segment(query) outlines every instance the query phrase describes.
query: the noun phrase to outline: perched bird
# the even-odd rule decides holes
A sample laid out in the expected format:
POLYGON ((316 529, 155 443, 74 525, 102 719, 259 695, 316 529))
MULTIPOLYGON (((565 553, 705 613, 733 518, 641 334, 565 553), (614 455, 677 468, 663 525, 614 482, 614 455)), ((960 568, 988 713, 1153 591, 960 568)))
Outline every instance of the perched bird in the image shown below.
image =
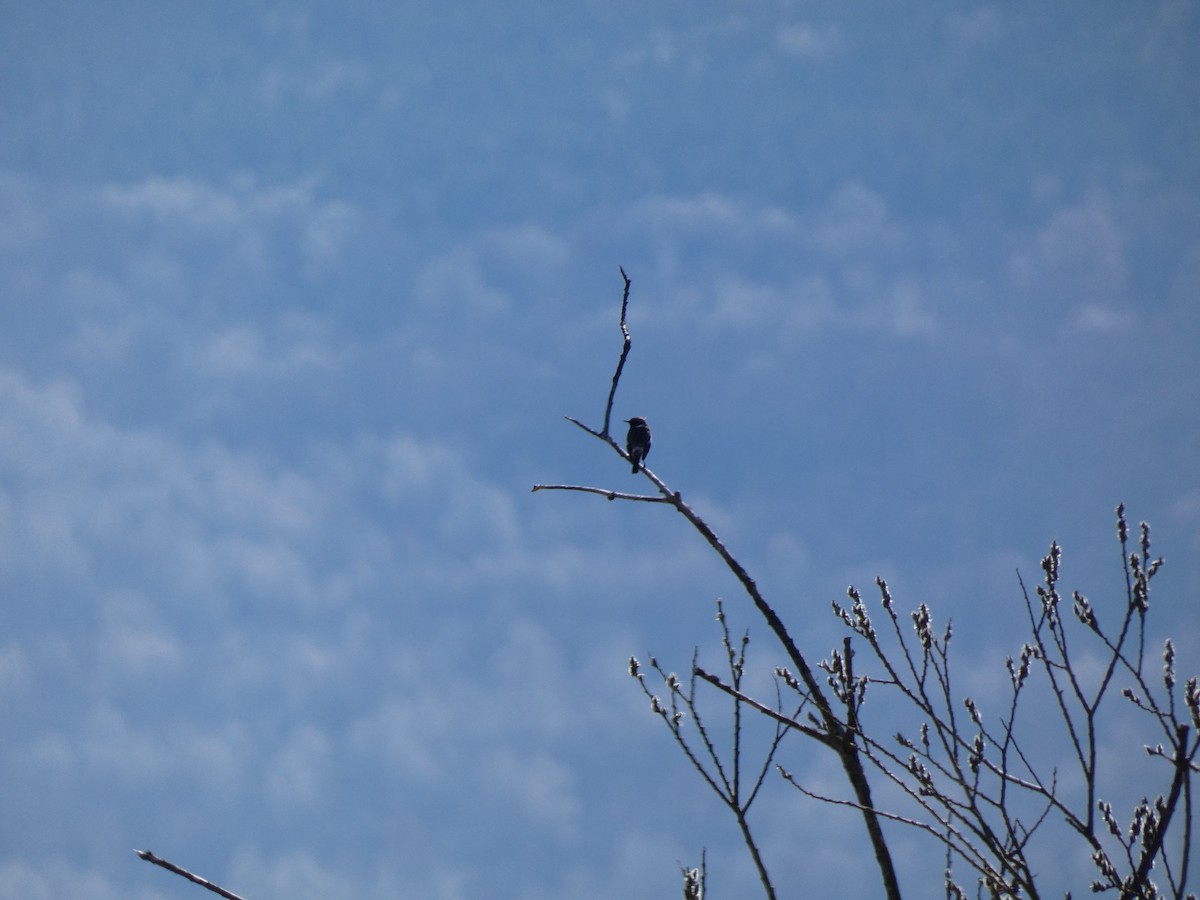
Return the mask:
POLYGON ((641 463, 649 453, 651 443, 651 432, 645 418, 636 416, 626 421, 629 425, 626 448, 631 461, 633 474, 638 474, 641 463))

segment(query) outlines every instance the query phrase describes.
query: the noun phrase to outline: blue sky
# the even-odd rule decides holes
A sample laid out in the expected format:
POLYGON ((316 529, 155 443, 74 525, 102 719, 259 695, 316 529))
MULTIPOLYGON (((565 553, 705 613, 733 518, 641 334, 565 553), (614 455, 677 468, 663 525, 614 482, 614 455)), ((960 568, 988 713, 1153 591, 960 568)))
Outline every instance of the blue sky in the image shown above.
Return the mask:
MULTIPOLYGON (((0 51, 0 885, 8 897, 172 898, 199 890, 134 858, 146 847, 251 897, 596 898, 676 895, 678 866, 707 846, 713 893, 752 897, 757 882, 728 819, 681 760, 625 671, 631 653, 685 671, 694 646, 718 660, 713 600, 724 596, 734 630, 750 627, 762 674, 781 659, 731 578, 669 509, 528 490, 539 481, 640 489, 623 462, 561 417, 599 425, 619 344, 620 265, 631 275, 633 347, 614 412, 646 415, 655 431, 651 467, 716 527, 817 661, 840 639, 828 603, 883 574, 903 609, 925 602, 956 623, 968 680, 984 697, 1020 644, 1017 568, 1032 582, 1051 539, 1065 545, 1064 580, 1111 610, 1121 584, 1112 508, 1153 523, 1160 574, 1155 639, 1176 635, 1183 673, 1200 671, 1200 16, 1193 2, 1012 4, 785 2, 213 3, 4 3, 0 51)), ((861 822, 775 787, 760 811, 768 865, 791 894, 878 897, 875 874, 858 863, 861 822)), ((787 747, 789 769, 837 789, 831 761, 800 741, 787 747)), ((1060 864, 1076 891, 1091 879, 1085 860, 1060 864)), ((932 889, 920 867, 905 872, 915 896, 932 889)))

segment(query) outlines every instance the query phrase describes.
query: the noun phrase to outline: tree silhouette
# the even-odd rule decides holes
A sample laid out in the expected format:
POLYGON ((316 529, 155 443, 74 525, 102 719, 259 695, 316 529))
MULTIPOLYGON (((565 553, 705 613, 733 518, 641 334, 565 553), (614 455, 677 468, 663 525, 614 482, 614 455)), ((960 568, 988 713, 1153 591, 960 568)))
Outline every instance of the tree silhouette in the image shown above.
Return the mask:
MULTIPOLYGON (((1032 596, 1017 576, 1029 635, 1016 656, 1007 658, 1007 701, 999 716, 987 714, 973 698, 957 693, 951 657, 953 627, 935 628, 933 611, 921 603, 904 626, 886 582, 877 579, 882 626, 878 629, 859 590, 849 588, 849 605, 832 604, 847 632, 841 650, 813 665, 796 644, 791 631, 706 521, 644 465, 642 471, 657 493, 644 494, 571 484, 535 485, 538 490, 581 491, 619 500, 668 504, 688 520, 738 580, 782 650, 786 662, 775 669, 776 693, 769 704, 744 692, 746 635, 734 641, 719 601, 718 618, 728 675, 716 675, 702 668, 694 655, 688 679, 681 679, 651 657, 648 668, 632 657, 628 668, 685 757, 733 816, 769 899, 777 895, 747 812, 768 785, 789 784, 805 797, 858 810, 888 900, 902 896, 883 820, 920 830, 943 847, 945 896, 1041 897, 1031 853, 1057 822, 1087 848, 1096 869, 1089 891, 1143 899, 1194 897, 1187 890, 1192 839, 1192 787, 1200 744, 1200 688, 1195 677, 1178 686, 1173 642, 1166 640, 1160 657, 1148 655, 1146 644, 1151 582, 1164 562, 1151 556, 1149 527, 1143 522, 1132 548, 1123 505, 1117 507, 1117 529, 1125 575, 1124 603, 1109 624, 1077 590, 1066 600, 1060 590, 1061 548, 1055 542, 1042 562, 1043 579, 1032 596), (1103 764, 1098 753, 1100 711, 1127 702, 1140 714, 1145 752, 1162 763, 1157 785, 1122 818, 1108 798, 1125 773, 1103 764), (781 742, 795 733, 835 753, 848 783, 848 798, 819 793, 775 761, 781 742), (727 754, 722 757, 702 708, 700 690, 712 690, 733 700, 727 754), (766 717, 775 730, 762 759, 748 763, 742 734, 747 716, 766 717), (894 733, 863 711, 866 696, 885 695, 888 709, 899 711, 907 727, 894 733), (894 809, 875 805, 872 786, 878 784, 899 801, 894 809), (650 673, 663 683, 665 701, 646 682, 650 673), (1047 717, 1058 730, 1048 739, 1047 717), (782 781, 767 782, 773 767, 782 781)), ((619 325, 624 340, 599 431, 569 416, 568 420, 628 459, 609 431, 613 404, 632 343, 626 320, 631 282, 622 268, 624 286, 619 325)), ((703 897, 705 869, 684 869, 684 897, 703 897)))
MULTIPOLYGON (((1031 853, 1057 822, 1086 847, 1097 871, 1089 891, 1116 894, 1122 900, 1195 897, 1188 891, 1193 821, 1192 785, 1200 749, 1200 683, 1192 676, 1179 689, 1172 641, 1165 641, 1160 657, 1146 647, 1151 582, 1164 563, 1151 555, 1150 528, 1144 522, 1132 547, 1123 504, 1117 507, 1117 530, 1125 576, 1124 603, 1109 625, 1083 594, 1073 591, 1068 601, 1060 591, 1061 548, 1054 542, 1041 564, 1043 578, 1032 595, 1019 583, 1029 634, 1016 656, 1007 658, 1007 701, 999 716, 989 714, 970 696, 957 693, 951 656, 953 627, 935 628, 933 611, 921 603, 904 625, 886 582, 877 578, 882 627, 878 629, 859 590, 848 589, 849 604, 833 603, 833 612, 848 630, 839 651, 813 665, 795 642, 788 627, 706 521, 644 464, 640 471, 657 492, 644 494, 571 484, 535 485, 532 490, 582 491, 615 500, 668 504, 688 521, 734 574, 782 650, 786 662, 775 669, 775 694, 769 704, 744 692, 749 631, 734 639, 721 601, 716 609, 727 674, 710 673, 694 657, 685 680, 650 658, 648 667, 631 657, 629 670, 686 759, 734 817, 768 899, 778 896, 748 814, 756 799, 775 785, 790 785, 806 798, 858 811, 887 897, 901 898, 901 888, 882 821, 917 829, 939 843, 945 854, 944 884, 946 897, 1039 898, 1042 894, 1031 853), (1104 764, 1098 751, 1101 710, 1123 701, 1139 714, 1146 755, 1161 764, 1157 783, 1122 819, 1109 795, 1124 773, 1104 764), (794 734, 834 753, 848 782, 848 798, 818 793, 777 762, 777 750, 794 734), (732 701, 727 741, 714 739, 700 693, 708 690, 732 701), (867 698, 879 694, 902 716, 907 728, 891 734, 863 708, 867 698), (748 717, 763 717, 773 730, 760 759, 752 760, 743 734, 748 717), (885 809, 873 801, 873 784, 885 786, 899 804, 885 809), (1046 708, 1059 731, 1047 741, 1045 717, 1030 721, 1046 708), (647 682, 648 672, 663 682, 665 702, 647 682)), ((628 454, 609 433, 613 403, 632 344, 626 321, 631 283, 625 270, 620 320, 623 343, 599 431, 569 416, 568 420, 628 460, 628 454)), ((148 851, 135 851, 141 858, 232 900, 238 896, 148 851)), ((706 872, 703 856, 699 868, 682 867, 684 900, 703 900, 706 872)))

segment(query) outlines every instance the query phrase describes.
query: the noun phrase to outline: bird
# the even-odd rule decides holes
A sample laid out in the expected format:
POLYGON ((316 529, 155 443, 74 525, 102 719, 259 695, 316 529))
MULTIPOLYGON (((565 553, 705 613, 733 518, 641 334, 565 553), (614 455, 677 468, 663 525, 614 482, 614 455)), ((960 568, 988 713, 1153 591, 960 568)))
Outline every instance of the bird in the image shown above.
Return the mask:
POLYGON ((649 453, 651 443, 651 432, 645 417, 636 416, 626 421, 630 426, 628 430, 626 448, 632 464, 632 474, 638 474, 641 463, 649 453))

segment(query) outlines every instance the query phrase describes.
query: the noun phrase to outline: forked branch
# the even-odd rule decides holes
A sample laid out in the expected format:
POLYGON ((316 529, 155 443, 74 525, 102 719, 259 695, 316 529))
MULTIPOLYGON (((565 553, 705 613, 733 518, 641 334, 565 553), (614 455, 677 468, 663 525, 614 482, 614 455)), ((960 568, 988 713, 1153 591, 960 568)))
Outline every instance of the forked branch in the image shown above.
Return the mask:
MULTIPOLYGON (((823 743, 836 752, 854 792, 858 807, 862 813, 888 900, 900 900, 900 890, 892 858, 872 802, 870 786, 853 729, 847 727, 826 695, 812 667, 797 646, 781 618, 763 596, 747 571, 727 548, 707 522, 685 503, 680 493, 672 490, 650 470, 642 465, 641 469, 657 488, 662 498, 650 498, 640 495, 626 496, 623 492, 575 485, 535 485, 532 490, 567 490, 599 494, 609 499, 626 499, 669 503, 694 527, 721 558, 737 579, 782 646, 804 689, 806 697, 817 708, 819 728, 824 734, 823 743)), ((604 423, 599 432, 568 416, 569 421, 608 444, 625 460, 629 457, 610 434, 611 412, 620 378, 631 348, 631 337, 626 323, 631 281, 621 269, 624 286, 619 327, 623 337, 622 350, 613 378, 605 410, 604 423)))

